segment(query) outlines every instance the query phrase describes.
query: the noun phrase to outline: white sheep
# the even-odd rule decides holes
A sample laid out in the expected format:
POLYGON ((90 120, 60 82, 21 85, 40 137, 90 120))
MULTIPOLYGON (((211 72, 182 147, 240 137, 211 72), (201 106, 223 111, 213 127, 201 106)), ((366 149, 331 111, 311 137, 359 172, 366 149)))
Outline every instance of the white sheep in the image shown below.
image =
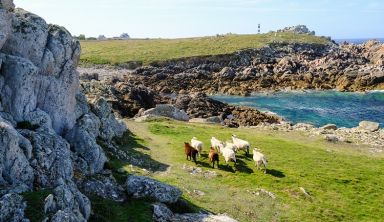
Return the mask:
POLYGON ((228 141, 223 144, 225 145, 224 148, 228 148, 234 151, 235 152, 236 152, 236 148, 237 149, 234 143, 230 142, 228 142, 228 141))
POLYGON ((268 172, 267 171, 267 162, 268 162, 265 156, 265 155, 258 151, 260 151, 260 150, 256 148, 254 148, 253 151, 253 159, 255 162, 255 167, 256 165, 258 170, 261 169, 261 165, 265 166, 264 167, 264 173, 268 172))
POLYGON ((232 135, 232 140, 236 147, 236 153, 239 150, 244 150, 248 156, 249 153, 250 143, 247 141, 240 139, 235 135, 232 135))
POLYGON ((211 147, 216 148, 219 152, 220 153, 222 152, 220 151, 224 148, 225 144, 225 143, 219 140, 214 137, 212 137, 211 140, 211 147))
POLYGON ((196 136, 195 138, 194 136, 191 140, 191 146, 198 151, 199 155, 199 157, 201 157, 201 153, 203 148, 203 144, 202 141, 197 140, 196 136))
POLYGON ((226 148, 222 149, 222 154, 227 165, 228 166, 229 161, 233 160, 232 161, 236 164, 236 158, 235 153, 231 148, 225 147, 226 148))

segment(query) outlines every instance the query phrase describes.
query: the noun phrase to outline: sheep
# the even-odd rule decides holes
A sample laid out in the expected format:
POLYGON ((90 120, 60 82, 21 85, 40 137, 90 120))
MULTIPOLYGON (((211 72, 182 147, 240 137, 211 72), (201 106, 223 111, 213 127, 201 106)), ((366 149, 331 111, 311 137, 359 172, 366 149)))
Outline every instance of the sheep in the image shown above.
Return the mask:
POLYGON ((212 164, 212 168, 214 168, 215 164, 216 161, 217 163, 217 167, 219 167, 219 155, 215 149, 216 148, 211 147, 208 155, 209 159, 212 164))
POLYGON ((201 157, 201 153, 203 148, 203 143, 200 141, 196 139, 198 138, 194 137, 191 140, 191 146, 197 150, 199 155, 199 157, 201 157))
POLYGON ((222 149, 222 154, 227 165, 227 166, 229 165, 228 162, 232 160, 236 166, 236 158, 235 153, 231 148, 225 147, 226 148, 222 149))
POLYGON ((224 148, 227 148, 233 150, 235 153, 236 151, 236 147, 234 143, 230 142, 225 142, 224 145, 225 145, 224 148))
POLYGON ((186 156, 187 156, 187 160, 191 159, 192 161, 192 158, 196 165, 197 163, 196 158, 197 152, 198 154, 197 150, 192 147, 189 143, 185 142, 184 143, 184 148, 186 156), (189 159, 188 158, 189 156, 189 159))
POLYGON ((264 173, 268 172, 267 171, 267 164, 268 162, 265 156, 265 155, 258 151, 260 151, 260 150, 256 148, 254 148, 253 151, 253 159, 255 162, 255 167, 256 165, 258 170, 261 169, 261 165, 265 166, 264 167, 264 173))
POLYGON ((219 140, 214 137, 212 137, 211 140, 211 145, 212 147, 217 149, 219 153, 220 152, 221 154, 221 149, 223 149, 225 145, 224 142, 223 142, 219 140))
POLYGON ((244 150, 246 154, 246 155, 250 155, 249 154, 250 143, 247 141, 240 139, 235 135, 232 135, 232 140, 236 147, 236 153, 239 150, 244 150))

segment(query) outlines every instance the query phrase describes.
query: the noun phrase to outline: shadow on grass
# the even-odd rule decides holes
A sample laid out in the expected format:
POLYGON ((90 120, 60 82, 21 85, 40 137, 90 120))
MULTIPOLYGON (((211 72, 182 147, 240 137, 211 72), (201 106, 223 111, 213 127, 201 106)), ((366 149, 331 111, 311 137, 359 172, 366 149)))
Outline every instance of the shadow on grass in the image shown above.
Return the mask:
POLYGON ((223 164, 219 165, 219 169, 225 171, 233 173, 236 173, 236 166, 232 167, 232 166, 228 164, 228 165, 224 162, 223 164))
POLYGON ((89 221, 94 222, 105 222, 114 221, 118 222, 122 221, 134 222, 138 221, 147 222, 152 222, 152 210, 151 201, 146 200, 142 199, 130 199, 124 203, 120 203, 94 196, 89 196, 92 204, 92 212, 89 221))
POLYGON ((209 213, 213 213, 196 205, 189 201, 183 198, 181 198, 175 203, 171 204, 167 204, 167 205, 172 212, 180 214, 189 213, 196 213, 200 212, 209 213))
POLYGON ((284 178, 285 176, 286 175, 282 172, 278 170, 271 169, 267 169, 267 174, 269 174, 275 177, 280 178, 284 178))
POLYGON ((128 130, 123 136, 119 138, 115 138, 115 142, 120 148, 125 149, 130 149, 137 148, 145 150, 149 150, 151 149, 143 145, 144 141, 143 139, 136 137, 133 133, 128 130))
POLYGON ((250 174, 254 172, 251 168, 248 167, 246 163, 242 160, 241 159, 237 159, 236 167, 235 165, 236 171, 237 171, 250 174))
MULTIPOLYGON (((237 160, 236 164, 232 164, 234 163, 232 162, 227 165, 224 160, 224 159, 221 155, 220 159, 219 166, 215 163, 215 169, 217 169, 233 173, 238 172, 246 173, 250 174, 254 172, 253 169, 249 168, 246 163, 241 159, 245 159, 247 160, 249 159, 244 152, 244 156, 239 156, 242 158, 237 158, 237 160)), ((209 160, 208 155, 207 153, 201 153, 201 158, 197 158, 197 166, 212 169, 212 164, 209 160)))
POLYGON ((163 172, 168 169, 169 165, 165 164, 153 159, 149 154, 143 153, 143 149, 145 151, 151 150, 143 144, 144 140, 136 137, 135 135, 128 131, 122 137, 114 139, 114 142, 118 150, 119 151, 112 150, 108 148, 108 145, 102 143, 102 141, 99 141, 99 145, 101 145, 106 152, 109 159, 109 161, 105 164, 105 168, 112 170, 117 180, 121 181, 125 179, 127 174, 125 173, 119 172, 121 168, 129 167, 130 164, 136 167, 143 168, 150 171, 155 172, 163 172))

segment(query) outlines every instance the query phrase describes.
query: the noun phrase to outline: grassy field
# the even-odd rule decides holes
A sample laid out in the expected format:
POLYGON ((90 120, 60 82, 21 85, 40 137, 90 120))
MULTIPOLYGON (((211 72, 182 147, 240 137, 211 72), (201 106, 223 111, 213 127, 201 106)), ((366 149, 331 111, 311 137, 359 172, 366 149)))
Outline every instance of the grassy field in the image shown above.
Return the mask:
MULTIPOLYGON (((129 128, 135 136, 129 136, 122 141, 122 149, 127 149, 132 157, 141 160, 140 164, 136 166, 114 160, 111 161, 111 168, 115 170, 122 167, 128 173, 148 175, 162 181, 176 186, 183 190, 183 197, 197 208, 216 213, 226 213, 240 221, 381 221, 384 216, 384 208, 380 207, 384 201, 383 189, 384 177, 384 172, 383 156, 373 156, 366 151, 366 147, 355 146, 350 144, 335 144, 326 142, 316 137, 308 137, 299 133, 290 133, 263 131, 252 129, 231 129, 218 126, 211 126, 183 123, 163 120, 143 123, 127 122, 129 128), (255 170, 252 159, 240 152, 237 156, 239 160, 235 167, 232 162, 229 167, 225 166, 221 157, 220 169, 212 169, 208 162, 207 155, 207 148, 211 135, 226 141, 232 133, 250 141, 253 146, 257 146, 267 155, 269 162, 267 174, 255 170), (202 169, 202 173, 192 174, 187 169, 196 166, 191 162, 186 160, 183 151, 183 142, 190 140, 194 135, 203 141, 205 145, 203 155, 197 166, 202 169), (260 188, 273 192, 277 198, 273 199, 266 195, 257 195, 256 191, 260 188), (217 172, 217 177, 209 178, 204 177, 211 171, 217 172), (311 195, 306 196, 300 191, 301 186, 311 195), (199 191, 205 192, 204 196, 196 195, 199 191), (150 170, 150 174, 142 168, 150 170)), ((120 175, 122 183, 126 176, 120 175)))
MULTIPOLYGON (((204 211, 216 213, 225 213, 240 221, 381 221, 384 216, 384 209, 382 205, 384 198, 383 192, 384 174, 383 154, 377 155, 369 154, 367 147, 341 143, 329 143, 318 137, 309 137, 301 133, 293 132, 289 133, 251 129, 233 129, 217 126, 185 123, 167 120, 162 120, 140 123, 127 120, 126 122, 131 132, 118 141, 120 148, 127 151, 132 161, 124 162, 112 158, 106 167, 111 169, 119 182, 123 185, 128 174, 146 175, 178 187, 183 191, 183 200, 187 205, 172 205, 172 210, 180 213, 204 211), (233 133, 247 140, 262 150, 269 160, 269 164, 267 174, 256 170, 251 157, 247 157, 241 152, 237 154, 238 164, 225 165, 222 156, 219 169, 212 169, 207 158, 207 149, 210 137, 215 136, 222 140, 228 140, 233 133), (199 137, 205 144, 202 157, 197 166, 184 158, 183 142, 194 136, 199 137), (272 192, 277 196, 275 200, 266 195, 256 195, 259 188, 272 192), (306 196, 300 191, 301 186, 311 195, 306 196), (189 171, 194 168, 202 170, 194 174, 189 171), (218 175, 212 177, 212 171, 218 175)), ((123 204, 91 196, 93 214, 89 221, 105 222, 110 221, 126 221, 139 222, 152 221, 151 208, 151 200, 131 199, 123 204)), ((46 189, 35 192, 30 192, 23 195, 27 203, 26 215, 33 221, 40 221, 46 216, 42 215, 45 197, 52 191, 46 189)))
POLYGON ((217 37, 206 37, 196 38, 174 39, 122 40, 94 41, 81 41, 82 52, 80 61, 84 64, 111 64, 109 65, 125 64, 134 61, 142 62, 144 64, 149 64, 155 62, 188 57, 207 55, 228 54, 242 49, 255 48, 259 48, 265 46, 274 41, 314 43, 325 44, 329 42, 327 39, 309 35, 289 33, 278 33, 277 35, 273 34, 245 35, 228 35, 217 37))

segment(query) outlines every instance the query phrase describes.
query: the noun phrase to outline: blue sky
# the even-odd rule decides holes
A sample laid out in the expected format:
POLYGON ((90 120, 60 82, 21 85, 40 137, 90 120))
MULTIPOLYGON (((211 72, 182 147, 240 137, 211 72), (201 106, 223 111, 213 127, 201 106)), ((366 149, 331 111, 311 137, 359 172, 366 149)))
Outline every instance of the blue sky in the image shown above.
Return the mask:
POLYGON ((240 34, 257 33, 257 24, 260 23, 264 32, 298 24, 305 24, 319 35, 331 36, 333 38, 365 38, 384 37, 384 0, 378 0, 260 0, 14 0, 16 5, 41 16, 49 22, 65 26, 73 35, 84 34, 88 36, 97 36, 101 34, 108 36, 115 36, 127 31, 132 37, 142 38, 147 37, 158 37, 167 38, 201 36, 220 34, 231 32, 240 34))

